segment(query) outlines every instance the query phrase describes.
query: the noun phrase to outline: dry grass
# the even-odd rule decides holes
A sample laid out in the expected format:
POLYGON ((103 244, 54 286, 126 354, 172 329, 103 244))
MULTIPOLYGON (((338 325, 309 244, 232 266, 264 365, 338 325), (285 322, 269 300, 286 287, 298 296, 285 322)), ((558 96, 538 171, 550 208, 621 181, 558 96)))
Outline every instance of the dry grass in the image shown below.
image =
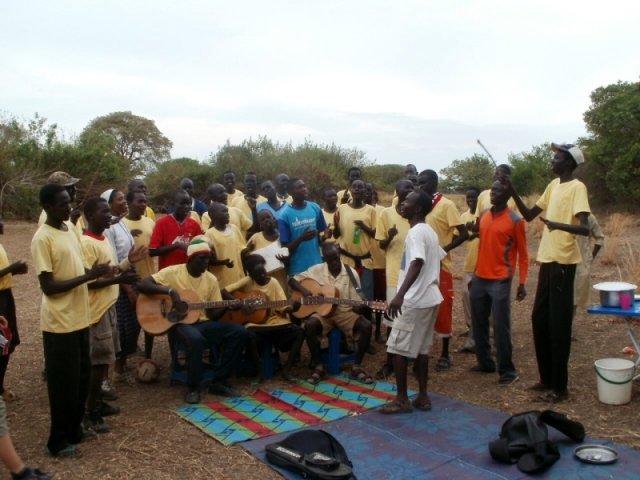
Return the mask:
POLYGON ((625 236, 630 228, 634 222, 634 218, 630 214, 622 213, 612 213, 609 217, 604 227, 604 232, 607 237, 620 237, 625 236))

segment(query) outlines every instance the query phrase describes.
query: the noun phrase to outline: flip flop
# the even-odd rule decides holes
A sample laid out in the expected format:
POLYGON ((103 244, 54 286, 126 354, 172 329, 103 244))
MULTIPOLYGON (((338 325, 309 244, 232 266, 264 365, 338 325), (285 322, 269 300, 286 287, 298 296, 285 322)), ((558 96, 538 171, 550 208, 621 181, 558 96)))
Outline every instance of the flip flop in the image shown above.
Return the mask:
POLYGON ((448 357, 440 357, 437 362, 436 365, 436 371, 439 372, 445 371, 450 369, 452 364, 451 359, 448 357))
POLYGON ((313 385, 317 385, 324 378, 328 375, 326 371, 323 369, 315 368, 317 369, 314 369, 311 375, 305 380, 309 383, 313 385))
POLYGON ((430 399, 427 398, 426 401, 419 401, 419 398, 414 398, 416 399, 412 400, 411 404, 415 409, 426 412, 426 411, 430 411, 432 409, 432 405, 430 399))
POLYGON ((368 374, 365 370, 358 366, 351 367, 350 378, 351 378, 365 384, 373 384, 374 380, 372 376, 368 374))
POLYGON ((390 415, 394 414, 407 413, 412 413, 413 409, 410 403, 404 403, 400 402, 396 399, 382 406, 379 410, 380 413, 390 415))

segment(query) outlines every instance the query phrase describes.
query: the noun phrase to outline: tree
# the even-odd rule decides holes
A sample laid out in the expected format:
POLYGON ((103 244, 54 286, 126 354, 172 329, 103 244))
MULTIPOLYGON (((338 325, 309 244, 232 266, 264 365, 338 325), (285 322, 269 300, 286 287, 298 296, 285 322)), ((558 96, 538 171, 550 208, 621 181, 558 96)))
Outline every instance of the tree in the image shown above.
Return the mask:
POLYGON ((96 118, 85 128, 80 136, 80 141, 86 144, 90 138, 95 140, 99 134, 111 139, 113 152, 130 164, 130 175, 136 175, 144 173, 156 167, 161 162, 170 158, 170 151, 173 144, 156 126, 154 121, 125 111, 126 112, 115 112, 96 118))
POLYGON ((491 185, 495 168, 493 164, 486 155, 475 154, 462 160, 454 160, 449 167, 440 170, 440 174, 444 177, 440 182, 439 189, 443 191, 453 191, 462 192, 471 186, 475 186, 482 189, 487 188, 491 185))
POLYGON ((545 143, 537 146, 533 146, 531 151, 508 155, 508 161, 512 168, 511 180, 515 188, 520 195, 526 196, 536 193, 542 193, 545 189, 547 185, 554 177, 551 167, 551 152, 549 143, 545 143))
MULTIPOLYGON (((640 195, 640 186, 637 181, 640 174, 640 83, 618 82, 607 86, 598 88, 591 93, 591 105, 584 115, 584 119, 589 137, 580 141, 587 155, 588 176, 587 181, 589 187, 601 197, 607 196, 606 200, 637 205, 640 195)), ((602 202, 606 199, 597 198, 602 202)))

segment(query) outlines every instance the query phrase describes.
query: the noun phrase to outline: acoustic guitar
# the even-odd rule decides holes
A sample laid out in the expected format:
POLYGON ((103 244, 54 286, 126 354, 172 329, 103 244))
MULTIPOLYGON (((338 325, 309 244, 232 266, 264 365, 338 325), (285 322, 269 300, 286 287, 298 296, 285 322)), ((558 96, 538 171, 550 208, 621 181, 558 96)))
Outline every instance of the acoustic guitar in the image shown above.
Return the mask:
POLYGON ((314 313, 324 317, 330 316, 335 310, 338 305, 361 306, 367 306, 375 311, 384 312, 387 308, 387 303, 380 301, 373 301, 355 300, 340 298, 338 289, 330 285, 322 285, 312 279, 304 279, 299 283, 305 288, 311 292, 313 297, 320 298, 321 301, 306 302, 305 297, 299 292, 294 290, 292 294, 291 300, 296 301, 301 301, 302 305, 298 311, 291 313, 297 318, 305 318, 314 313))
POLYGON ((136 312, 138 321, 145 332, 154 335, 160 335, 165 333, 174 326, 178 324, 193 324, 197 322, 203 309, 228 307, 240 304, 240 300, 202 302, 196 292, 192 290, 179 290, 179 294, 182 301, 177 305, 173 305, 171 296, 164 294, 157 294, 151 295, 139 294, 136 306, 136 312))
POLYGON ((270 309, 287 307, 297 301, 305 305, 318 304, 324 301, 322 296, 301 297, 300 299, 292 298, 287 300, 273 301, 269 301, 265 294, 259 291, 244 292, 240 291, 235 291, 231 294, 245 305, 255 308, 251 313, 244 313, 242 309, 234 310, 226 312, 223 318, 224 321, 241 324, 251 323, 256 324, 260 324, 267 321, 270 309))

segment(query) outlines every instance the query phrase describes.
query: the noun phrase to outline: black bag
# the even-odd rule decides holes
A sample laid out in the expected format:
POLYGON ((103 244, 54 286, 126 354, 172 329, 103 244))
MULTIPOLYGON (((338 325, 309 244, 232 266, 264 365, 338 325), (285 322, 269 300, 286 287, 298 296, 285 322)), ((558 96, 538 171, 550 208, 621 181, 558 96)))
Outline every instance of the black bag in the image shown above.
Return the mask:
POLYGON ((353 465, 349 459, 343 446, 330 434, 321 430, 304 430, 291 434, 280 442, 266 444, 266 456, 269 462, 275 465, 300 472, 303 478, 326 480, 357 480, 352 469, 353 465))
POLYGON ((489 450, 493 459, 504 463, 516 463, 519 470, 525 473, 534 473, 542 471, 548 468, 560 458, 557 446, 548 440, 548 432, 547 425, 552 426, 575 441, 582 442, 585 436, 584 427, 578 422, 572 421, 562 414, 549 410, 543 411, 533 411, 517 414, 511 417, 503 424, 500 434, 500 438, 489 443, 489 450))

